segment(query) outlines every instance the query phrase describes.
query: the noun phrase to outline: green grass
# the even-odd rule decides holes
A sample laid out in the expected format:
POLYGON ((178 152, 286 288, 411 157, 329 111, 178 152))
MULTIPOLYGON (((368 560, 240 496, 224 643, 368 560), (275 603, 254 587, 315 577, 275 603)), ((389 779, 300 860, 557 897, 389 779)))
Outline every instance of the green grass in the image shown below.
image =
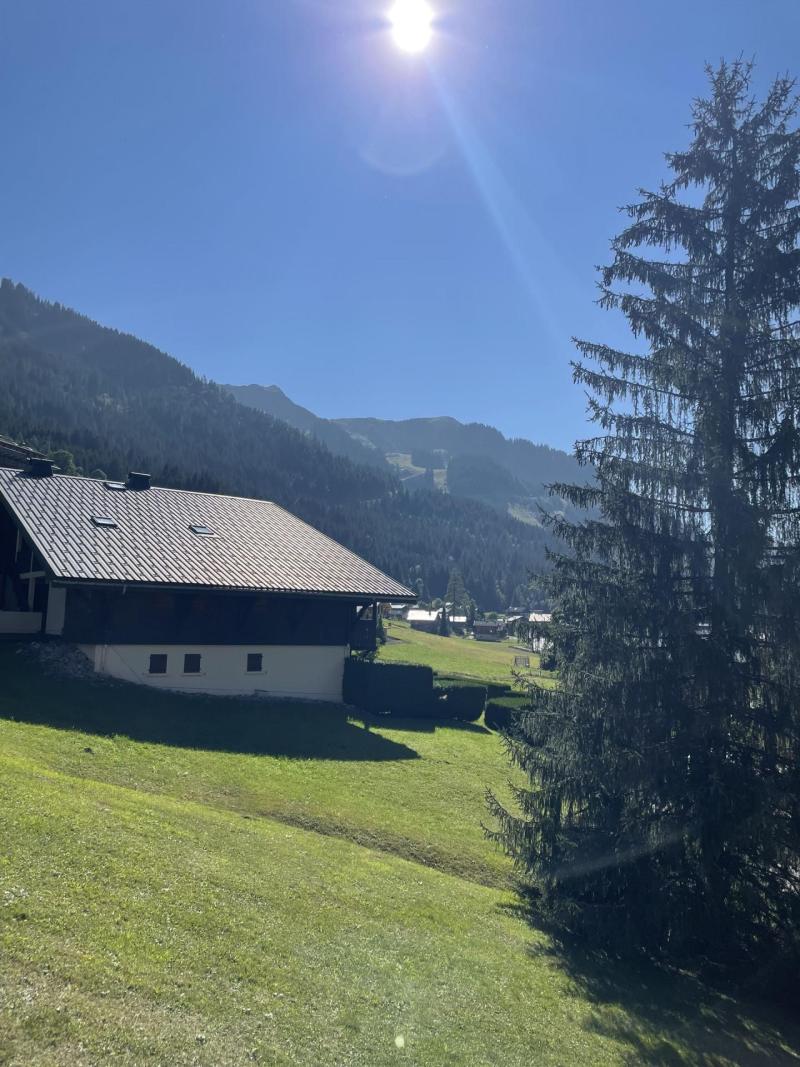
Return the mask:
POLYGON ((389 641, 379 651, 378 658, 385 662, 420 664, 430 666, 440 673, 466 676, 486 681, 513 683, 514 659, 516 655, 529 655, 532 672, 539 684, 553 685, 552 675, 538 672, 539 657, 532 653, 523 652, 509 639, 499 642, 482 642, 454 635, 446 638, 412 629, 406 622, 392 621, 388 628, 389 641))
POLYGON ((481 833, 484 788, 503 785, 508 774, 498 737, 482 730, 351 721, 341 709, 182 697, 127 687, 43 678, 25 656, 0 645, 0 1065, 202 1064, 445 1065, 700 1065, 798 1063, 800 1035, 784 1020, 713 993, 693 979, 609 965, 603 968, 556 954, 546 937, 525 925, 507 888, 508 865, 481 833))

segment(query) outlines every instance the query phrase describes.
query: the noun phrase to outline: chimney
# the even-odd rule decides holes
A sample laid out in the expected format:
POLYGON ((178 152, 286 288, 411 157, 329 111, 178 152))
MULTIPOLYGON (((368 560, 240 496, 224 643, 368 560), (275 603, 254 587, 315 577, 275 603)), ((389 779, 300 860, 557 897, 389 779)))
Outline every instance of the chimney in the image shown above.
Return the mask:
POLYGON ((128 488, 132 490, 146 490, 151 488, 149 473, 138 472, 130 471, 128 477, 128 488))
POLYGON ((29 474, 33 477, 40 478, 53 477, 54 463, 51 459, 36 457, 31 456, 28 461, 29 465, 29 474))

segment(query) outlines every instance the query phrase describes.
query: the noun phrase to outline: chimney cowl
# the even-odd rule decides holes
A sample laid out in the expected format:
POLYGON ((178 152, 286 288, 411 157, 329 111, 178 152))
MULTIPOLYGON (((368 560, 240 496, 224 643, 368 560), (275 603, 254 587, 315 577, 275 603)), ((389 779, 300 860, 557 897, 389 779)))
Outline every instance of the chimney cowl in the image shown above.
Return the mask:
POLYGON ((37 478, 52 477, 54 470, 54 461, 43 457, 30 456, 28 460, 30 475, 37 478))
POLYGON ((145 490, 151 488, 150 473, 130 471, 128 477, 128 488, 134 490, 145 490))

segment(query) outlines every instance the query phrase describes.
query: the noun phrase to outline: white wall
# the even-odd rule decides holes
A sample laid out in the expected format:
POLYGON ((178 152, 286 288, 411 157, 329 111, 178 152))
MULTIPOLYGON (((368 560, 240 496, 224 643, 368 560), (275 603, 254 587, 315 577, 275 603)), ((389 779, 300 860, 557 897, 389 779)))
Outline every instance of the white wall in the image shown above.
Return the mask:
POLYGON ((345 646, 210 646, 87 645, 81 648, 94 665, 95 670, 126 681, 163 688, 224 695, 251 695, 257 692, 267 695, 319 700, 341 701, 344 663, 348 650, 345 646), (149 674, 150 654, 168 655, 167 674, 149 674), (201 673, 183 674, 184 655, 188 653, 201 654, 201 673), (261 673, 247 673, 247 653, 262 653, 263 669, 261 673))

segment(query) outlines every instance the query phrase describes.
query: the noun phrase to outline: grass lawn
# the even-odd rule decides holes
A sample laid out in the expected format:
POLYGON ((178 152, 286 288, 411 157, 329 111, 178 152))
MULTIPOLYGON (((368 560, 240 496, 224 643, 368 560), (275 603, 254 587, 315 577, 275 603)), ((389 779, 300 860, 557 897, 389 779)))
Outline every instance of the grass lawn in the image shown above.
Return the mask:
POLYGON ((43 677, 25 653, 0 645, 0 1063, 7 1067, 125 1064, 428 1065, 702 1065, 799 1063, 800 1033, 782 1018, 714 993, 692 979, 566 959, 521 919, 506 884, 508 864, 482 836, 483 791, 509 778, 498 737, 480 729, 349 720, 342 709, 185 697, 129 687, 43 677))
POLYGON ((431 666, 440 673, 458 675, 489 681, 513 683, 514 656, 529 655, 531 669, 539 684, 552 685, 552 675, 538 671, 539 657, 533 653, 521 652, 510 639, 499 642, 482 642, 457 636, 444 637, 414 630, 406 622, 394 620, 388 624, 388 635, 391 639, 380 649, 378 659, 387 662, 421 664, 431 666))

